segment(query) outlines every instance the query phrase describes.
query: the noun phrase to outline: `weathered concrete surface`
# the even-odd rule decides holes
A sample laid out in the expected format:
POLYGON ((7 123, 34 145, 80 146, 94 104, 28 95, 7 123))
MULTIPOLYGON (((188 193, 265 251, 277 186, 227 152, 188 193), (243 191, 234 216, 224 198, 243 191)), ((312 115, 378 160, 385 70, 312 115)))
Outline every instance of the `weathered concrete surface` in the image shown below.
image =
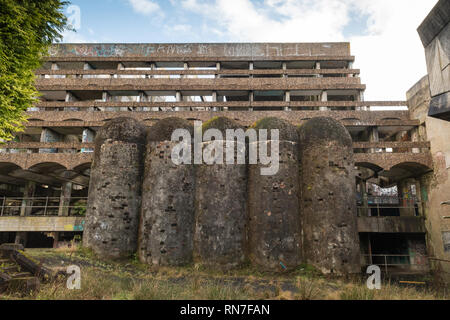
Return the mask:
POLYGON ((55 216, 39 217, 31 217, 9 216, 0 217, 0 224, 2 227, 2 232, 39 232, 62 231, 66 231, 70 232, 75 231, 83 231, 85 218, 83 217, 59 217, 55 216))
MULTIPOLYGON (((279 171, 273 175, 261 175, 260 169, 265 166, 260 163, 249 165, 248 201, 249 219, 249 254, 251 262, 265 269, 279 271, 285 268, 292 269, 298 266, 301 261, 301 234, 300 217, 298 197, 299 188, 298 163, 298 137, 296 128, 287 122, 276 118, 263 118, 252 127, 257 130, 266 128, 270 139, 270 129, 279 129, 279 171)), ((276 141, 270 140, 266 142, 268 151, 276 141)))
MULTIPOLYGON (((209 165, 205 163, 197 165, 196 172, 196 189, 195 210, 196 224, 194 240, 194 257, 197 262, 215 267, 228 268, 236 266, 244 262, 245 255, 246 225, 247 220, 246 209, 246 199, 247 173, 245 164, 225 164, 225 147, 223 153, 223 164, 214 163, 209 165)), ((227 129, 243 129, 237 122, 223 117, 212 119, 203 125, 203 132, 209 129, 218 129, 222 134, 224 140, 215 140, 221 143, 226 143, 227 139, 225 133, 227 129)), ((213 142, 203 142, 202 151, 211 146, 213 142)))
MULTIPOLYGON (((450 247, 446 243, 446 232, 450 232, 450 219, 444 219, 445 216, 450 216, 450 206, 441 203, 450 200, 450 195, 448 190, 450 190, 450 145, 447 138, 450 137, 450 122, 428 116, 428 110, 431 97, 430 94, 428 77, 426 76, 417 82, 414 86, 410 88, 406 94, 412 118, 419 119, 421 124, 418 131, 419 133, 418 140, 430 140, 430 152, 432 156, 433 166, 433 172, 429 172, 423 175, 418 176, 421 196, 424 203, 425 226, 427 233, 427 241, 428 253, 430 257, 434 257, 439 259, 450 260, 450 247)), ((450 263, 435 261, 432 266, 438 267, 448 275, 450 271, 450 263)), ((448 276, 446 280, 450 280, 448 276)))
POLYGON ((99 130, 95 139, 95 151, 91 171, 85 231, 83 237, 84 245, 93 249, 100 257, 119 258, 128 256, 137 251, 137 239, 139 219, 141 204, 141 192, 143 172, 143 159, 146 133, 145 128, 142 124, 131 118, 118 118, 112 120, 99 130))
POLYGON ((279 59, 287 56, 292 59, 296 58, 304 60, 311 56, 319 56, 315 58, 322 59, 327 56, 345 57, 350 55, 350 44, 347 42, 335 42, 333 43, 197 43, 165 44, 164 43, 128 44, 53 44, 49 50, 49 60, 55 61, 56 58, 76 61, 78 57, 85 59, 99 58, 102 60, 131 58, 133 62, 137 59, 142 59, 154 61, 161 59, 167 58, 173 61, 179 58, 183 61, 187 61, 191 59, 207 59, 207 61, 217 61, 211 58, 226 57, 229 61, 235 58, 241 59, 246 57, 254 60, 263 59, 279 59))
POLYGON ((365 232, 394 233, 425 233, 425 226, 423 217, 409 216, 394 216, 390 217, 357 217, 358 232, 365 232))
POLYGON ((320 89, 356 89, 363 90, 367 87, 360 83, 360 78, 346 77, 333 77, 329 78, 324 77, 320 78, 217 78, 184 78, 178 79, 156 78, 143 79, 123 78, 104 79, 100 78, 91 78, 75 79, 65 78, 61 79, 47 78, 40 78, 35 81, 35 86, 39 91, 68 90, 100 91, 107 90, 142 90, 149 91, 180 90, 181 87, 184 90, 297 90, 320 89))
POLYGON ((432 97, 428 112, 429 116, 450 121, 450 22, 450 2, 447 0, 441 0, 436 4, 418 28, 417 30, 424 46, 427 66, 427 70, 429 81, 429 89, 432 97))
POLYGON ((340 274, 360 272, 359 240, 357 232, 356 197, 355 179, 352 144, 351 138, 347 130, 341 124, 330 118, 318 117, 310 120, 299 128, 301 175, 301 200, 303 240, 303 252, 306 262, 314 265, 325 273, 335 273, 340 274))
POLYGON ((141 219, 139 231, 138 255, 141 262, 157 265, 180 265, 192 262, 194 222, 194 197, 195 179, 194 166, 190 164, 183 164, 177 165, 172 162, 171 155, 172 149, 178 142, 171 142, 172 132, 176 129, 187 129, 192 137, 194 128, 188 121, 178 118, 166 118, 158 122, 150 128, 147 139, 146 156, 145 162, 142 201, 141 219))

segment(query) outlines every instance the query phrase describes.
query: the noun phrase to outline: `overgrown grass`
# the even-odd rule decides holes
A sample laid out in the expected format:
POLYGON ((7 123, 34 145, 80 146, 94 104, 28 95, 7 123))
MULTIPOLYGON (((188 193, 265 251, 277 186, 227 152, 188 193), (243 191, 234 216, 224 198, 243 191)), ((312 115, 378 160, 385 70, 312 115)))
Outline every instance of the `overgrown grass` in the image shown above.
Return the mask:
POLYGON ((135 256, 126 261, 114 262, 100 260, 89 250, 81 248, 68 248, 70 249, 27 250, 27 254, 37 260, 42 261, 56 270, 63 270, 70 264, 80 265, 81 271, 81 290, 70 290, 66 288, 66 279, 62 278, 51 283, 42 283, 40 291, 26 296, 18 294, 0 295, 1 299, 26 299, 49 300, 67 299, 72 300, 126 300, 211 299, 218 300, 251 299, 293 299, 304 300, 327 299, 359 300, 428 299, 449 299, 446 295, 429 289, 404 286, 387 282, 382 284, 382 290, 369 290, 361 279, 348 279, 325 276, 311 266, 303 265, 293 271, 276 273, 259 270, 249 265, 233 270, 214 270, 201 265, 192 265, 180 267, 151 267, 140 263, 135 256))

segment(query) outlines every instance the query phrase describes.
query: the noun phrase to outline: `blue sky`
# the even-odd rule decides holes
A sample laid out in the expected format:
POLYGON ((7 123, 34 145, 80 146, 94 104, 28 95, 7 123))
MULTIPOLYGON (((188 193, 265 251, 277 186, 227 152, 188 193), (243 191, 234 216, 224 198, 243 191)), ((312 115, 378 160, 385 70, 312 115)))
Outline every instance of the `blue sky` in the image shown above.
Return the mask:
POLYGON ((185 42, 321 42, 350 41, 352 54, 356 56, 355 67, 360 68, 362 81, 367 85, 365 100, 404 100, 406 91, 426 73, 424 51, 416 31, 418 26, 437 1, 433 0, 163 0, 73 0, 66 13, 78 32, 65 32, 63 42, 116 42, 132 43, 185 42))

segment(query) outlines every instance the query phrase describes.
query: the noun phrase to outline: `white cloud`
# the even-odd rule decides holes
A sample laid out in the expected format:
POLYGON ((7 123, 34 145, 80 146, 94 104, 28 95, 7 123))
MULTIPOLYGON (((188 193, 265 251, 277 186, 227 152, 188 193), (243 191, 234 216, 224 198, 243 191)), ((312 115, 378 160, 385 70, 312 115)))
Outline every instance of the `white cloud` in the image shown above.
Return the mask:
POLYGON ((160 8, 158 4, 150 0, 128 0, 131 5, 134 11, 140 14, 148 15, 158 13, 156 14, 161 14, 160 8))
POLYGON ((177 24, 173 25, 165 25, 165 31, 169 33, 187 33, 191 32, 192 27, 188 24, 177 24))
POLYGON ((189 0, 178 0, 183 9, 202 15, 207 22, 209 30, 215 30, 214 33, 223 37, 221 41, 226 40, 236 42, 240 41, 259 42, 324 42, 347 41, 351 43, 352 54, 356 56, 355 67, 360 67, 362 80, 367 86, 365 100, 404 100, 406 91, 426 73, 424 51, 416 31, 416 29, 434 5, 436 0, 271 0, 265 0, 260 4, 247 0, 217 0, 213 1, 189 0), (351 15, 359 15, 367 18, 366 30, 361 30, 360 35, 347 37, 344 32, 345 27, 351 22, 351 15))
POLYGON ((355 36, 349 39, 351 43, 352 53, 356 57, 355 66, 361 68, 361 77, 367 87, 365 96, 367 100, 382 100, 387 99, 404 100, 406 91, 420 79, 427 72, 423 47, 416 30, 436 2, 435 0, 381 0, 375 1, 361 0, 355 3, 362 12, 369 15, 368 35, 362 36, 355 36))
MULTIPOLYGON (((62 33, 63 38, 62 41, 62 42, 67 43, 84 43, 97 42, 96 40, 89 38, 89 39, 84 36, 78 32, 70 31, 67 30, 62 33)), ((93 35, 93 33, 90 34, 93 35)))

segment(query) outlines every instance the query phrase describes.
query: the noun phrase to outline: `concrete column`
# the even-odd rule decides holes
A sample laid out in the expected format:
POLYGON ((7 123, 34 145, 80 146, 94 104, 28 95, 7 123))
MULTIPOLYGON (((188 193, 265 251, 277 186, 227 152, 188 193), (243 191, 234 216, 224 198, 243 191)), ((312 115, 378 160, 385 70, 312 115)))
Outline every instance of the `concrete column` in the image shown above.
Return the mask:
MULTIPOLYGON (((188 63, 185 62, 183 65, 183 69, 186 70, 190 69, 189 68, 188 63)), ((186 76, 182 75, 180 75, 180 78, 186 78, 186 76)))
MULTIPOLYGON (((43 128, 41 133, 40 142, 59 142, 62 140, 60 134, 48 128, 43 128)), ((38 153, 57 153, 57 149, 55 148, 40 148, 38 153)))
MULTIPOLYGON (((155 63, 151 63, 150 65, 150 69, 153 70, 157 69, 156 68, 155 63)), ((154 78, 154 76, 152 75, 146 75, 146 78, 154 78)))
MULTIPOLYGON (((372 127, 369 127, 369 141, 372 142, 379 142, 379 136, 378 127, 376 126, 372 127)), ((378 150, 377 148, 370 148, 370 153, 374 153, 379 151, 378 150)))
MULTIPOLYGON (((125 68, 122 62, 119 62, 117 66, 117 70, 124 70, 125 68)), ((116 78, 121 78, 121 76, 117 74, 113 76, 116 78)))
MULTIPOLYGON (((320 62, 315 62, 315 68, 316 70, 320 70, 321 68, 320 62)), ((320 74, 316 74, 316 77, 322 77, 322 75, 320 74)))
POLYGON ((360 185, 362 204, 363 207, 362 210, 360 211, 361 215, 362 216, 369 216, 368 201, 367 189, 367 185, 366 181, 361 179, 360 181, 360 185))
MULTIPOLYGON (((108 91, 103 91, 102 94, 102 101, 105 102, 110 102, 111 100, 111 96, 108 91)), ((116 107, 106 107, 105 110, 100 110, 103 111, 116 111, 115 108, 116 107)))
MULTIPOLYGON (((352 69, 353 67, 353 62, 351 61, 349 62, 348 63, 348 69, 352 69)), ((353 75, 351 74, 347 74, 347 77, 353 77, 353 75)))
MULTIPOLYGON (((364 91, 362 90, 360 91, 359 91, 355 97, 355 100, 358 101, 364 101, 364 91)), ((354 108, 357 110, 366 111, 370 110, 370 107, 365 106, 361 106, 361 107, 354 108)))
POLYGON ((69 207, 71 197, 72 187, 73 186, 72 182, 66 182, 62 184, 60 198, 58 213, 58 216, 68 216, 69 214, 69 207))
MULTIPOLYGON (((221 69, 221 63, 220 62, 216 62, 216 67, 217 71, 220 71, 221 69)), ((218 74, 214 77, 219 78, 220 78, 220 75, 218 74)))
MULTIPOLYGON (((181 102, 183 98, 181 93, 180 91, 176 91, 176 102, 181 102)), ((175 107, 174 110, 175 111, 179 111, 180 109, 179 107, 175 107)))
MULTIPOLYGON (((145 92, 146 91, 140 91, 139 94, 138 98, 138 102, 147 102, 148 100, 148 98, 145 92)), ((136 107, 138 108, 134 108, 138 111, 148 111, 146 107, 136 107)))
MULTIPOLYGON (((83 66, 83 70, 92 70, 95 68, 92 68, 92 67, 89 63, 85 62, 83 66)), ((92 78, 96 76, 90 75, 79 75, 79 78, 92 78)))
MULTIPOLYGON (((218 101, 217 96, 217 91, 213 91, 212 94, 212 102, 216 102, 218 101)), ((217 111, 220 109, 217 107, 212 107, 212 111, 217 111)))
POLYGON ((27 216, 31 214, 32 210, 33 201, 32 199, 34 196, 35 191, 36 187, 36 183, 32 181, 28 181, 25 185, 22 203, 21 205, 20 216, 27 216))
MULTIPOLYGON (((250 71, 254 70, 254 63, 253 62, 249 62, 249 69, 250 71)), ((250 73, 249 78, 253 78, 253 75, 251 74, 250 73)))
POLYGON ((412 195, 409 187, 409 183, 408 180, 402 180, 397 183, 398 194, 399 198, 400 210, 400 216, 414 216, 414 212, 412 195))
POLYGON ((27 232, 16 232, 15 243, 16 244, 21 244, 25 247, 24 248, 26 247, 27 239, 27 232))
MULTIPOLYGON (((321 92, 320 101, 322 102, 326 102, 327 100, 327 92, 328 91, 324 90, 321 92)), ((327 111, 328 109, 328 107, 319 107, 319 110, 322 111, 327 111)))
MULTIPOLYGON (((251 105, 252 105, 252 104, 254 100, 254 93, 255 92, 251 91, 249 93, 249 101, 251 105)), ((253 111, 253 107, 251 107, 250 106, 249 111, 253 111)))
MULTIPOLYGON (((51 66, 51 70, 58 70, 60 69, 58 64, 53 62, 52 62, 51 66)), ((63 75, 51 75, 47 77, 51 78, 61 78, 65 76, 63 75)))
MULTIPOLYGON (((85 143, 90 143, 94 142, 95 134, 95 132, 89 128, 84 128, 82 134, 82 142, 85 143)), ((82 148, 81 151, 82 153, 87 152, 92 152, 95 150, 91 148, 82 148)))
POLYGON ((415 179, 416 195, 417 204, 418 208, 418 214, 423 217, 425 216, 424 211, 424 205, 422 197, 420 180, 419 179, 415 179))
MULTIPOLYGON (((77 101, 77 99, 73 94, 72 92, 68 91, 66 93, 65 102, 72 102, 77 101)), ((74 107, 64 107, 64 111, 78 111, 78 108, 74 107)))
POLYGON ((54 249, 58 248, 59 236, 59 232, 53 232, 53 240, 54 238, 53 244, 53 248, 56 248, 54 249))
MULTIPOLYGON (((285 96, 284 98, 285 102, 290 102, 290 91, 285 91, 285 96)), ((289 107, 287 106, 283 108, 285 109, 283 110, 288 111, 289 109, 289 107)))
MULTIPOLYGON (((286 62, 282 62, 282 70, 285 71, 287 70, 287 63, 286 62)), ((283 78, 286 78, 287 76, 287 74, 283 74, 283 78)))
MULTIPOLYGON (((411 130, 411 140, 412 142, 416 142, 420 141, 419 133, 419 129, 420 128, 416 127, 411 130)), ((412 153, 420 153, 420 148, 412 148, 412 153)))

